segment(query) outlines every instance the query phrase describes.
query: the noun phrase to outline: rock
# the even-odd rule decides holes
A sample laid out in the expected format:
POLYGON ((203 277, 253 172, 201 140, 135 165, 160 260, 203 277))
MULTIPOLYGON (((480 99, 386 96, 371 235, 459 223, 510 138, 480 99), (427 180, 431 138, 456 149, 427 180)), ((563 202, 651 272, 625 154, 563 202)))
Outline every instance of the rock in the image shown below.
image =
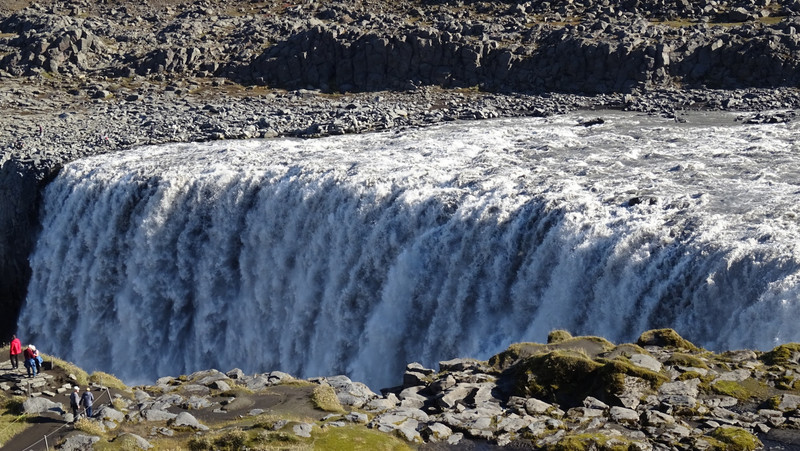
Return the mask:
POLYGON ((174 419, 177 415, 170 412, 164 410, 152 409, 147 409, 140 411, 140 414, 145 421, 166 421, 174 419))
POLYGON ((421 435, 426 442, 432 442, 434 443, 439 442, 446 441, 453 435, 453 431, 447 426, 441 423, 435 422, 424 427, 421 432, 421 435))
POLYGON ((345 376, 333 376, 335 377, 324 378, 334 389, 340 402, 344 405, 360 408, 373 399, 378 396, 373 392, 364 384, 360 382, 354 382, 345 376))
POLYGON ((204 431, 208 430, 208 427, 198 422, 198 421, 194 416, 187 412, 180 412, 171 422, 171 427, 189 427, 198 430, 204 431))
POLYGON ((546 413, 555 406, 535 398, 528 398, 525 402, 525 409, 529 414, 534 415, 541 415, 546 413))
POLYGON ((54 402, 46 398, 34 397, 25 400, 22 405, 22 409, 23 413, 30 415, 49 412, 54 412, 60 414, 64 414, 63 405, 60 403, 54 402))
POLYGON ((64 451, 84 451, 93 449, 94 443, 100 441, 100 437, 81 434, 75 434, 67 437, 61 445, 59 450, 64 451))
POLYGON ((295 424, 292 428, 294 434, 300 437, 310 438, 312 429, 313 429, 313 425, 308 423, 301 423, 295 424))
POLYGON ((118 440, 122 445, 123 443, 124 448, 129 450, 138 449, 145 450, 153 448, 153 445, 148 442, 147 440, 140 436, 132 433, 123 433, 114 439, 112 443, 117 444, 118 440))
POLYGON ((797 409, 800 404, 800 396, 791 394, 782 394, 777 398, 777 402, 774 409, 784 412, 797 409))
POLYGON ((107 405, 101 405, 96 411, 95 417, 107 421, 112 421, 118 423, 122 423, 125 419, 125 415, 122 413, 107 405))
POLYGON ((634 410, 622 407, 616 406, 612 406, 609 411, 609 417, 617 423, 624 424, 633 424, 639 422, 639 414, 634 410))
POLYGON ((662 364, 656 359, 648 355, 644 354, 632 354, 630 358, 631 363, 635 365, 649 370, 655 372, 660 372, 662 368, 662 364))

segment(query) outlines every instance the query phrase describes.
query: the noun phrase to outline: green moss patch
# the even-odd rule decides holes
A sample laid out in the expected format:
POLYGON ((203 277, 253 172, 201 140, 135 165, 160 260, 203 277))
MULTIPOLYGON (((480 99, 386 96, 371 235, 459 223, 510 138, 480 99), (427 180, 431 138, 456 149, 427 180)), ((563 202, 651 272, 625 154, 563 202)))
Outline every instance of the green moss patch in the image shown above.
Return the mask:
POLYGON ((356 426, 348 426, 339 428, 329 428, 323 432, 312 432, 313 448, 328 451, 370 451, 375 450, 398 451, 412 451, 411 447, 399 438, 374 430, 356 426))
POLYGON ((613 360, 589 358, 585 352, 567 349, 553 351, 526 358, 506 372, 503 377, 512 378, 512 384, 518 396, 531 396, 565 405, 576 405, 589 395, 603 399, 620 392, 624 389, 625 375, 636 377, 649 381, 652 387, 656 387, 667 380, 666 376, 631 364, 627 359, 621 357, 613 360))
POLYGON ((797 362, 797 357, 800 352, 800 343, 786 343, 788 344, 783 344, 776 347, 770 351, 763 354, 760 358, 763 362, 769 365, 788 365, 797 362))
POLYGON ((720 427, 713 430, 709 435, 713 438, 726 445, 724 449, 728 451, 750 451, 764 447, 757 437, 743 429, 735 427, 720 427))
POLYGON ((762 382, 751 378, 741 381, 728 381, 722 380, 711 383, 710 388, 713 392, 723 395, 733 397, 743 401, 751 399, 766 399, 770 394, 770 388, 762 382))
POLYGON ((500 371, 505 370, 515 365, 524 359, 554 351, 575 351, 583 353, 591 359, 615 349, 615 345, 604 338, 592 336, 582 336, 566 338, 566 335, 560 335, 558 339, 560 341, 547 344, 531 343, 519 343, 513 344, 506 350, 490 358, 488 362, 491 367, 500 371))
POLYGON ((636 343, 641 346, 655 346, 682 349, 693 351, 701 351, 698 347, 682 337, 673 329, 666 328, 664 329, 656 329, 647 331, 641 334, 636 343))
POLYGON ((544 449, 551 451, 584 451, 593 450, 616 451, 627 451, 630 449, 636 449, 631 447, 633 442, 619 436, 608 436, 598 433, 584 433, 567 435, 557 443, 544 449))

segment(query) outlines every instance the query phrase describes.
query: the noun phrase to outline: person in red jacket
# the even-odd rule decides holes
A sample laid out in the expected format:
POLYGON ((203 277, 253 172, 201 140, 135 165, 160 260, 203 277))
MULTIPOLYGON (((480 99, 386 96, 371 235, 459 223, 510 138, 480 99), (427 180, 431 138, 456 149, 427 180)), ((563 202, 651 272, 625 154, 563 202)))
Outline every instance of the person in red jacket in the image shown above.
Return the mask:
POLYGON ((12 369, 18 369, 19 363, 19 357, 22 352, 21 340, 17 338, 16 335, 12 335, 12 340, 10 344, 10 358, 12 369))

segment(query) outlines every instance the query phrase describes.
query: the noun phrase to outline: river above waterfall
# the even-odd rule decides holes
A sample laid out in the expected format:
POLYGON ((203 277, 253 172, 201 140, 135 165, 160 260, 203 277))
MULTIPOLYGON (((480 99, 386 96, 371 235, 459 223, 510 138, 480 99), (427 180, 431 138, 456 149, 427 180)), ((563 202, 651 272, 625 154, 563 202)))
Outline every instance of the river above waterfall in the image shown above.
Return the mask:
POLYGON ((108 371, 131 383, 213 367, 224 371, 237 367, 249 373, 279 370, 301 377, 345 374, 376 389, 400 384, 405 363, 415 361, 436 369, 436 362, 457 357, 487 358, 518 341, 544 341, 553 328, 629 342, 648 329, 668 326, 708 349, 771 348, 777 343, 800 340, 800 253, 800 145, 796 143, 799 124, 744 125, 733 113, 690 113, 683 122, 631 112, 578 112, 556 117, 501 119, 306 140, 289 138, 150 146, 83 159, 68 164, 44 192, 41 233, 31 260, 32 278, 17 330, 43 350, 89 369, 108 371), (593 126, 577 125, 597 116, 604 120, 593 126))

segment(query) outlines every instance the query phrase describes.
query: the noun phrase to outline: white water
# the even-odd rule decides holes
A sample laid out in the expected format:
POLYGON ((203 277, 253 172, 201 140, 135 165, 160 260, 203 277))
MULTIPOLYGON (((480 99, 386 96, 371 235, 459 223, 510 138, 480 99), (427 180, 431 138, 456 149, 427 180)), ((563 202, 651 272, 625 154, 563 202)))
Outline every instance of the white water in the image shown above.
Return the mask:
POLYGON ((745 126, 726 114, 690 116, 686 124, 626 113, 602 113, 607 123, 590 128, 575 126, 578 116, 457 123, 423 129, 309 140, 236 141, 149 147, 74 162, 46 189, 42 232, 31 260, 33 275, 18 332, 45 350, 89 368, 111 372, 131 382, 214 367, 224 371, 237 366, 248 372, 279 370, 303 377, 344 373, 377 388, 399 384, 405 364, 415 360, 433 368, 439 360, 468 356, 485 359, 517 341, 544 341, 550 329, 565 328, 576 334, 598 334, 617 341, 631 341, 647 328, 673 327, 686 337, 710 349, 771 348, 777 342, 800 340, 800 241, 798 124, 745 126), (635 196, 645 201, 629 206, 635 196))

